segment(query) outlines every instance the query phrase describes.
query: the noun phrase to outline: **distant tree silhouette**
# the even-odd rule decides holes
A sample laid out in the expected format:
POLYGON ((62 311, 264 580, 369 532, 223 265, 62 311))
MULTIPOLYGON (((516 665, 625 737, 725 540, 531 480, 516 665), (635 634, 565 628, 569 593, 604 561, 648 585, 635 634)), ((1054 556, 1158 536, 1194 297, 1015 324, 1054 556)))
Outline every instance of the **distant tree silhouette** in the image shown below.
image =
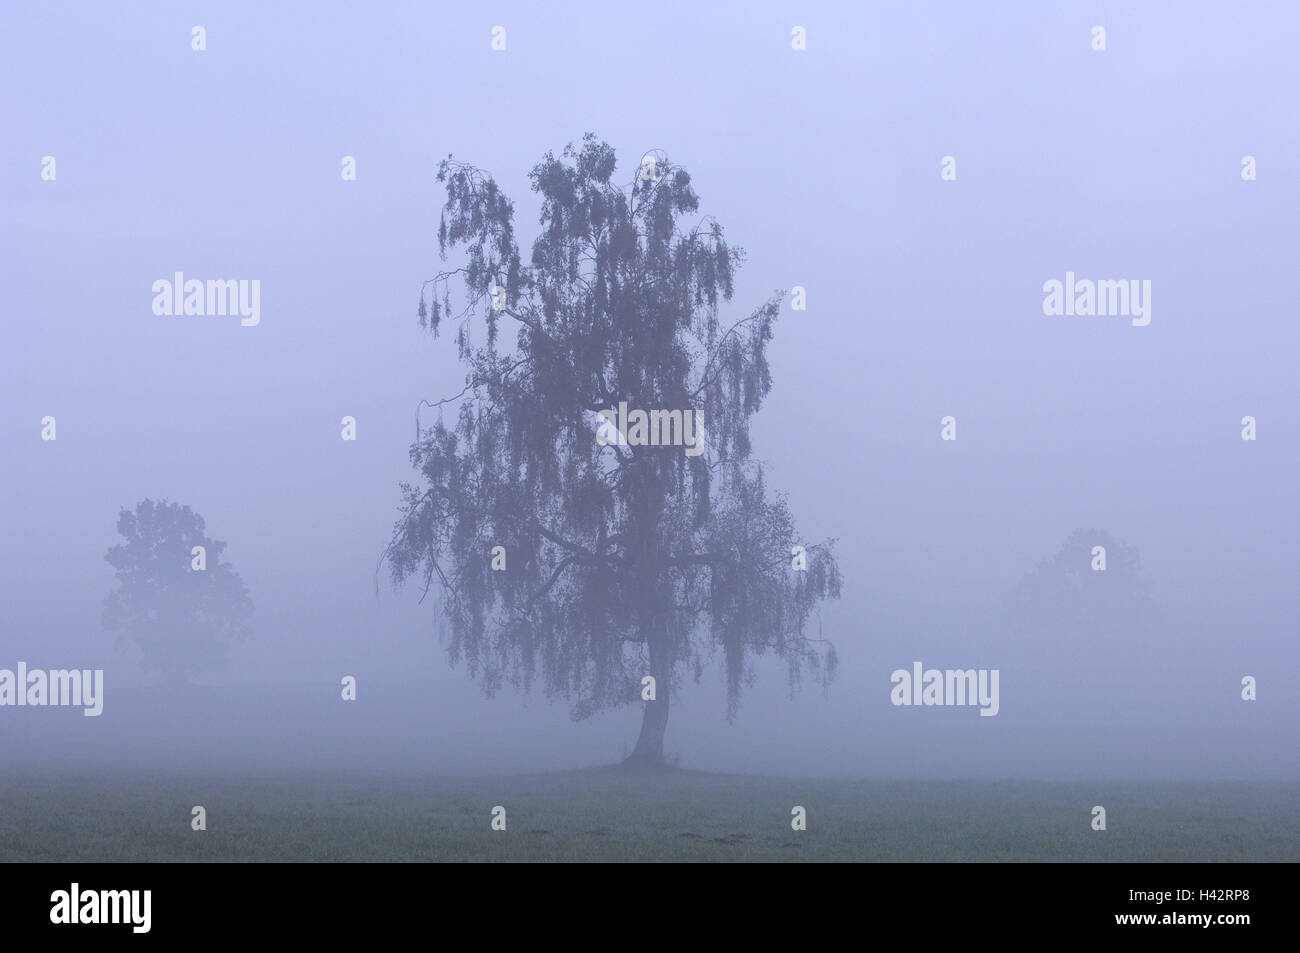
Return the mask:
POLYGON ((1004 607, 1012 630, 1045 647, 1054 647, 1057 652, 1085 652, 1114 637, 1132 634, 1150 620, 1155 607, 1137 550, 1101 530, 1075 529, 1056 553, 1029 573, 1005 596, 1004 607), (1093 570, 1095 546, 1105 549, 1105 571, 1093 570))
POLYGON ((730 299, 741 252, 726 243, 720 224, 708 217, 688 224, 700 206, 688 174, 659 153, 636 169, 629 186, 614 185, 615 150, 588 133, 580 148, 547 155, 531 172, 531 186, 541 197, 540 231, 527 264, 517 246, 513 205, 487 173, 448 158, 438 168, 447 193, 438 232, 440 253, 463 247, 465 264, 429 279, 419 305, 419 321, 436 335, 445 322, 454 324, 459 358, 468 367, 463 392, 436 405, 460 404, 455 425, 419 428, 409 455, 421 479, 403 485, 403 510, 386 553, 395 585, 415 576, 440 588, 451 662, 464 661, 489 695, 506 682, 526 688, 539 679, 547 696, 567 698, 574 718, 642 700, 643 676, 655 679, 655 700, 646 701, 632 764, 662 765, 670 696, 683 674, 699 679, 709 657, 720 657, 733 716, 742 686, 753 680, 752 656, 769 652, 785 660, 792 689, 806 670, 822 684, 834 675, 834 648, 805 630, 818 601, 839 595, 841 582, 830 541, 805 545, 782 496, 768 497, 762 469, 751 457, 749 422, 773 384, 765 355, 784 293, 728 326, 719 322, 720 305, 730 299), (596 440, 596 413, 625 401, 631 408, 698 411, 706 433, 704 452, 596 440), (806 571, 793 568, 793 548, 806 545, 806 571), (496 546, 505 548, 505 570, 491 568, 496 546))
POLYGON ((187 681, 197 674, 220 669, 226 664, 228 642, 248 636, 253 607, 239 574, 219 559, 227 544, 205 536, 205 520, 187 506, 147 499, 137 504, 134 510, 121 509, 116 530, 125 540, 111 547, 105 557, 116 572, 116 586, 104 602, 103 623, 106 629, 118 633, 117 645, 135 644, 142 651, 142 666, 173 681, 187 681), (204 546, 206 567, 199 571, 192 568, 194 546, 204 546))

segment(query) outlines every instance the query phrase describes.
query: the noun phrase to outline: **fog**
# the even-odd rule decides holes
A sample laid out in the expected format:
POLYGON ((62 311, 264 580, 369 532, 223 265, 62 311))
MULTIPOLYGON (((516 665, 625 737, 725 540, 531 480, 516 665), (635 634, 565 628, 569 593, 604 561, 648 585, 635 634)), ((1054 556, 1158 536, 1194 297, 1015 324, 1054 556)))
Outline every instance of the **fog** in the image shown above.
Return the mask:
POLYGON ((0 766, 158 771, 523 772, 616 763, 636 742, 641 704, 574 722, 565 703, 506 688, 491 698, 447 657, 436 628, 440 602, 413 583, 394 591, 379 561, 397 517, 419 402, 453 396, 465 385, 452 334, 432 337, 416 318, 421 284, 438 270, 439 160, 450 154, 490 172, 514 202, 521 249, 536 238, 538 203, 526 173, 590 130, 616 148, 623 182, 652 148, 689 170, 702 207, 748 255, 723 319, 739 319, 780 289, 806 288, 806 311, 785 300, 769 350, 774 388, 753 424, 754 450, 809 541, 835 537, 844 591, 812 620, 840 655, 836 679, 792 693, 777 661, 762 658, 731 722, 719 669, 675 685, 666 750, 686 768, 785 775, 921 778, 1295 778, 1300 775, 1296 319, 1297 10, 1281 3, 1241 16, 1198 4, 924 5, 911 10, 873 5, 392 5, 235 4, 208 6, 27 5, 6 11, 0 46, 5 93, 3 268, 8 321, 0 365, 5 491, 0 497, 0 667, 103 669, 103 714, 88 719, 79 708, 0 707, 0 766), (242 578, 254 605, 252 637, 231 646, 229 666, 179 686, 155 677, 102 626, 119 511, 147 498, 192 506, 242 578), (1154 608, 1141 622, 1071 632, 1011 625, 1003 597, 1082 528, 1137 551, 1154 608), (924 667, 1000 670, 999 712, 892 704, 891 672, 924 667), (174 276, 260 280, 260 320, 154 315, 152 284, 174 276), (1044 314, 1044 282, 1077 278, 1150 280, 1149 319, 1044 314), (1106 51, 1089 46, 1094 23, 1107 28, 1106 51), (807 50, 791 50, 793 25, 806 27, 807 50), (1242 156, 1257 158, 1258 179, 1242 180, 1242 156), (356 678, 356 701, 341 700, 342 677, 356 678), (192 26, 206 28, 206 50, 191 49, 192 26), (356 181, 340 177, 342 157, 355 156, 356 181), (507 49, 491 49, 493 26, 506 27, 507 49), (356 418, 356 440, 339 438, 344 416, 356 418), (941 439, 943 417, 956 418, 957 440, 941 439), (1257 679, 1257 700, 1242 700, 1244 677, 1257 679), (56 158, 57 178, 42 180, 43 156, 56 158), (57 439, 42 440, 44 417, 57 419, 57 439))

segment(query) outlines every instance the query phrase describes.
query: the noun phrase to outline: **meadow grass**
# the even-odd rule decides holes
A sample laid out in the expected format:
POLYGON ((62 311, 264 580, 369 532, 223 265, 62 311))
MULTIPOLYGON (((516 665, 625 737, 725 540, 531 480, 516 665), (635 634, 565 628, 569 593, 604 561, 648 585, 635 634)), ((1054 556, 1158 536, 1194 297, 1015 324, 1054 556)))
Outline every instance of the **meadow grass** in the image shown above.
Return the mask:
POLYGON ((0 860, 9 862, 216 861, 582 862, 587 861, 867 861, 1251 862, 1300 860, 1300 784, 1279 782, 1093 782, 819 780, 680 772, 640 776, 608 768, 550 774, 502 777, 153 777, 125 774, 85 777, 34 772, 0 779, 0 860), (194 833, 189 825, 194 804, 206 807, 208 830, 194 833), (508 811, 506 832, 490 830, 491 809, 500 804, 508 811), (1107 831, 1091 830, 1091 808, 1098 803, 1107 809, 1107 831), (808 830, 791 830, 791 808, 806 807, 808 830))

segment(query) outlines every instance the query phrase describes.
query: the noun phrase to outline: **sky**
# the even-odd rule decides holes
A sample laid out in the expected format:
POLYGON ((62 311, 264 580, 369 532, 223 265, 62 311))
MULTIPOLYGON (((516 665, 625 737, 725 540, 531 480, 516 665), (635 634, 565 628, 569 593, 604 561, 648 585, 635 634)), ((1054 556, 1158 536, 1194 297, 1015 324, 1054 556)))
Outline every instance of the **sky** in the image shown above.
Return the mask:
POLYGON ((3 11, 0 265, 9 312, 1 354, 0 666, 104 668, 105 713, 0 708, 0 760, 23 763, 411 771, 522 771, 614 762, 636 741, 636 707, 575 724, 563 703, 506 691, 488 700, 438 644, 436 599, 389 587, 375 569, 397 514, 418 402, 454 395, 464 383, 452 338, 422 331, 415 315, 421 284, 438 270, 439 160, 450 154, 490 171, 514 202, 521 245, 531 246, 539 208, 526 174, 543 156, 592 131, 615 147, 627 179, 650 148, 689 170, 702 207, 748 255, 728 314, 741 318, 776 290, 806 289, 806 311, 784 305, 769 352, 775 385, 753 428, 755 450, 809 540, 836 537, 845 591, 818 618, 842 662, 831 688, 790 694, 781 670, 765 660, 731 723, 720 671, 680 686, 667 746, 687 767, 778 774, 925 777, 1295 778, 1300 775, 1296 330, 1294 297, 1300 144, 1294 4, 972 4, 256 4, 10 5, 3 11), (233 648, 230 667, 180 694, 158 684, 100 625, 118 511, 150 496, 186 503, 203 515, 253 596, 255 637, 233 648), (1100 633, 1087 645, 1008 637, 999 599, 1078 528, 1101 530, 1137 550, 1161 613, 1148 630, 1100 633), (890 674, 919 660, 928 667, 1000 670, 1000 713, 892 705, 890 674), (154 315, 152 283, 175 274, 261 281, 260 321, 154 315), (1151 281, 1150 320, 1044 313, 1045 282, 1077 278, 1151 281), (357 702, 339 700, 341 676, 358 678, 357 702), (340 440, 341 417, 356 418, 357 440, 340 440), (1258 679, 1257 700, 1241 699, 1242 677, 1258 679), (57 418, 57 440, 41 440, 46 415, 57 418), (943 417, 956 418, 957 440, 941 439, 943 417))

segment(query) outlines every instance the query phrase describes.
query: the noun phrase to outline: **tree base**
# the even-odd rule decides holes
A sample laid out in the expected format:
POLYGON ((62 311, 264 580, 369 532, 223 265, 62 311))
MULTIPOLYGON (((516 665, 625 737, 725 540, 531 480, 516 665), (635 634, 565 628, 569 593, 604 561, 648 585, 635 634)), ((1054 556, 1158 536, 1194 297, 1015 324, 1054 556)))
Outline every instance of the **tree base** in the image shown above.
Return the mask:
POLYGON ((618 770, 629 773, 666 773, 680 771, 676 759, 670 760, 660 757, 641 755, 635 754, 612 766, 618 770))

